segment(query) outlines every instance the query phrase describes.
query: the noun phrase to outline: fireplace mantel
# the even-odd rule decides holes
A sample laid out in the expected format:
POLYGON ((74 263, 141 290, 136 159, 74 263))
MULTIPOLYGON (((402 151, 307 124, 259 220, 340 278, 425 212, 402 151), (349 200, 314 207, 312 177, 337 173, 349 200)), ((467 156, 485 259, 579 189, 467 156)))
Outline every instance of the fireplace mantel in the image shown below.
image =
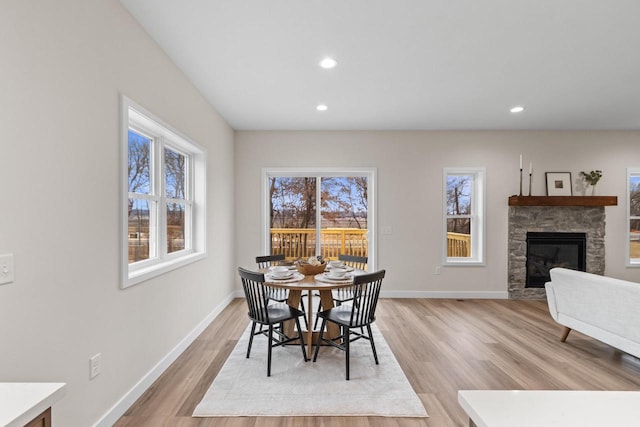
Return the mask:
POLYGON ((613 206, 617 206, 617 196, 517 196, 510 196, 508 202, 509 206, 577 206, 590 207, 613 206))

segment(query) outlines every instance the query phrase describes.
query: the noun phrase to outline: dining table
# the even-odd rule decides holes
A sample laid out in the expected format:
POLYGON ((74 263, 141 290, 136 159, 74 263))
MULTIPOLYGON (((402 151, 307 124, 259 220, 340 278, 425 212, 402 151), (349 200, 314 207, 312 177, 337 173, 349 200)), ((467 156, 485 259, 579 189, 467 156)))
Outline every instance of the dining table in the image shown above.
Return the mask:
MULTIPOLYGON (((307 293, 306 313, 307 319, 307 331, 302 331, 307 348, 308 358, 312 353, 312 349, 318 338, 320 331, 314 331, 312 319, 314 313, 312 301, 315 293, 319 294, 321 305, 324 311, 334 307, 333 290, 353 285, 353 276, 366 273, 364 271, 350 268, 344 278, 336 279, 331 278, 326 272, 313 275, 306 275, 294 270, 292 276, 284 279, 279 279, 269 274, 268 270, 264 270, 265 274, 265 284, 272 287, 288 289, 289 293, 287 303, 290 307, 298 308, 303 292, 307 293)), ((334 338, 339 337, 341 333, 338 325, 328 321, 325 335, 334 338)), ((287 321, 283 326, 285 335, 290 336, 295 333, 295 321, 287 321)))

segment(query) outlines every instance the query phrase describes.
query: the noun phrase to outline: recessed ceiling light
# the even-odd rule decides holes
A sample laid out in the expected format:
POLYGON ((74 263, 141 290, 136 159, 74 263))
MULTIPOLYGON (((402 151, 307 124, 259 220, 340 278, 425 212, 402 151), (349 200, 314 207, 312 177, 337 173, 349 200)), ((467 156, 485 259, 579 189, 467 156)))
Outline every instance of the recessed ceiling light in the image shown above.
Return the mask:
POLYGON ((320 104, 315 108, 319 111, 326 111, 328 109, 327 105, 323 104, 320 104))
POLYGON ((510 109, 511 114, 512 113, 519 113, 524 111, 526 109, 522 106, 516 106, 510 109))
POLYGON ((333 68, 337 65, 337 61, 335 59, 328 57, 326 58, 324 58, 319 64, 322 68, 329 69, 333 68))

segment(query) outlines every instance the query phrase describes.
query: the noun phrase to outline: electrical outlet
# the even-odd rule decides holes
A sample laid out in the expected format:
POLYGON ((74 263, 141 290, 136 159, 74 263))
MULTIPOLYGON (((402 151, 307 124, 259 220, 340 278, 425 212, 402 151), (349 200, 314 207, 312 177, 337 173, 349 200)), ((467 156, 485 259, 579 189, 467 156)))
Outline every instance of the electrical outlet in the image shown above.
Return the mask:
POLYGON ((90 378, 91 380, 100 375, 101 371, 101 354, 99 353, 90 358, 90 378))
POLYGON ((14 269, 13 254, 8 254, 4 255, 0 255, 0 284, 6 284, 14 282, 14 269))

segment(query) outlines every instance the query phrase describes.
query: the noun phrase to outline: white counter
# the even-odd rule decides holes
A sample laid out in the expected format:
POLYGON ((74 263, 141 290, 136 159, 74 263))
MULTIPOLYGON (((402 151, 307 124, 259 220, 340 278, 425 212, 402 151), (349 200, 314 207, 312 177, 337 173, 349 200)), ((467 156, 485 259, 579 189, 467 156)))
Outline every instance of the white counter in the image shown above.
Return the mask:
POLYGON ((592 427, 613 426, 620 427, 640 425, 640 391, 560 391, 462 390, 458 392, 458 401, 471 420, 479 427, 592 427))
POLYGON ((44 411, 65 395, 66 390, 66 383, 0 383, 0 426, 5 427, 22 427, 44 411))

